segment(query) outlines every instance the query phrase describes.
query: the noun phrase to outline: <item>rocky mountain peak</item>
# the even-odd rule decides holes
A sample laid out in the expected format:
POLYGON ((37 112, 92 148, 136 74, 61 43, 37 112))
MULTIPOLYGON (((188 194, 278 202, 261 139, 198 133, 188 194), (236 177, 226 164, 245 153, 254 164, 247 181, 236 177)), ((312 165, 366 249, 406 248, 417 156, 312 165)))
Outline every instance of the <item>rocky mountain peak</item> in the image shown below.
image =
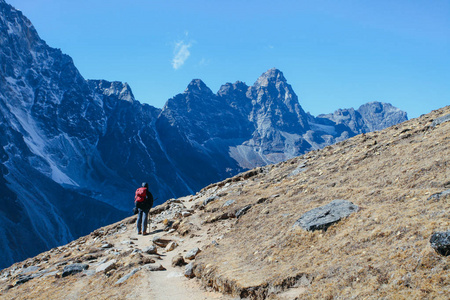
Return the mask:
POLYGON ((370 102, 361 106, 357 111, 359 112, 366 123, 370 131, 380 130, 389 126, 389 124, 396 124, 404 121, 408 119, 407 113, 395 107, 388 103, 376 102, 370 102))
POLYGON ((185 93, 204 94, 213 94, 213 93, 210 88, 208 88, 204 82, 202 80, 198 79, 193 79, 189 84, 184 92, 185 93))
POLYGON ((130 102, 134 102, 135 100, 134 96, 130 87, 127 83, 116 81, 111 82, 104 80, 87 80, 89 86, 99 93, 108 96, 114 96, 121 100, 130 102))
POLYGON ((257 80, 254 85, 256 87, 267 87, 271 84, 275 84, 280 82, 287 83, 286 79, 281 71, 275 68, 272 68, 267 71, 260 76, 257 80))
POLYGON ((220 96, 225 96, 231 93, 235 94, 237 92, 245 95, 245 94, 249 87, 243 82, 241 81, 237 81, 233 84, 231 83, 227 83, 221 86, 217 94, 220 96))

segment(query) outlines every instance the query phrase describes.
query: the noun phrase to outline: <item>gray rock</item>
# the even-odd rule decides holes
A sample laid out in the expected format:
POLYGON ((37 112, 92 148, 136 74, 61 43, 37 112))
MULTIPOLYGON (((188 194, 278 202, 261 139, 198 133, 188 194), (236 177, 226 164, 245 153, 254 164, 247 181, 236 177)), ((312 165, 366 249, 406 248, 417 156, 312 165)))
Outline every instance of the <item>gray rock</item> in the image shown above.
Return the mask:
POLYGON ((154 245, 150 245, 152 246, 147 247, 142 250, 144 253, 151 254, 157 254, 157 249, 154 245))
POLYGON ((234 202, 235 204, 235 200, 230 200, 226 201, 223 205, 223 207, 227 207, 233 204, 234 202))
POLYGON ((193 262, 190 262, 190 263, 186 265, 184 274, 186 278, 191 278, 195 277, 193 270, 194 264, 193 266, 193 262))
POLYGON ((298 226, 306 230, 311 231, 318 230, 322 230, 326 231, 328 227, 337 222, 343 218, 348 217, 352 213, 358 211, 359 208, 351 202, 346 200, 334 200, 328 204, 324 206, 313 209, 309 211, 304 214, 295 222, 293 226, 294 228, 298 226))
POLYGON ((172 266, 174 267, 178 266, 182 266, 186 265, 186 263, 182 256, 183 255, 178 255, 174 257, 173 256, 172 262, 172 266))
POLYGON ((181 215, 182 215, 183 218, 187 217, 192 215, 192 213, 188 211, 182 211, 181 215))
POLYGON ((155 271, 164 271, 167 269, 165 268, 160 264, 148 264, 144 266, 145 269, 152 272, 155 271))
POLYGON ((131 272, 121 278, 117 281, 116 281, 115 285, 120 284, 126 281, 127 280, 141 269, 140 267, 133 269, 131 272))
POLYGON ((122 241, 121 244, 124 245, 133 245, 134 243, 134 242, 130 240, 125 240, 127 241, 122 241))
POLYGON ((436 119, 432 122, 431 126, 434 127, 448 121, 450 121, 450 114, 447 114, 447 115, 440 117, 436 119))
POLYGON ((203 205, 205 206, 210 203, 214 201, 219 197, 215 196, 212 196, 210 197, 209 197, 203 201, 203 205))
POLYGON ((157 236, 155 237, 154 237, 152 241, 153 243, 154 244, 161 247, 166 247, 171 241, 171 240, 160 238, 162 237, 157 236))
POLYGON ((450 189, 444 191, 443 192, 434 194, 430 196, 427 200, 440 200, 440 199, 445 197, 449 195, 450 195, 450 189))
POLYGON ((102 245, 101 248, 106 249, 114 247, 114 245, 110 243, 106 243, 102 245))
POLYGON ((195 259, 195 257, 202 251, 198 248, 193 248, 195 249, 192 249, 188 252, 186 253, 185 258, 191 260, 195 259))
POLYGON ((50 271, 52 272, 48 272, 44 274, 43 275, 42 277, 56 276, 54 275, 58 274, 58 271, 50 271))
POLYGON ((450 254, 450 231, 445 231, 447 232, 437 232, 432 235, 430 239, 430 243, 432 248, 439 254, 445 256, 449 256, 450 254))
POLYGON ((307 170, 306 166, 306 162, 303 162, 299 164, 295 170, 291 172, 288 176, 289 177, 295 176, 307 170))
POLYGON ((63 270, 62 277, 64 277, 78 273, 88 269, 89 267, 89 265, 76 263, 68 266, 65 266, 63 270))
POLYGON ((24 269, 21 272, 20 270, 20 274, 25 274, 38 271, 39 269, 39 267, 35 266, 31 266, 29 267, 28 267, 24 269))
POLYGON ((252 205, 248 205, 238 210, 235 215, 236 215, 237 220, 238 219, 245 214, 246 214, 248 210, 252 207, 252 205))
POLYGON ((92 276, 96 274, 97 273, 93 270, 86 270, 82 272, 84 273, 82 274, 85 274, 87 276, 92 276))
POLYGON ((28 274, 26 275, 21 275, 19 276, 17 282, 16 280, 16 285, 19 285, 29 281, 37 276, 34 274, 28 274))
POLYGON ((116 262, 118 262, 114 259, 111 260, 102 264, 97 267, 95 271, 96 273, 101 272, 107 273, 109 271, 115 268, 116 268, 116 262))

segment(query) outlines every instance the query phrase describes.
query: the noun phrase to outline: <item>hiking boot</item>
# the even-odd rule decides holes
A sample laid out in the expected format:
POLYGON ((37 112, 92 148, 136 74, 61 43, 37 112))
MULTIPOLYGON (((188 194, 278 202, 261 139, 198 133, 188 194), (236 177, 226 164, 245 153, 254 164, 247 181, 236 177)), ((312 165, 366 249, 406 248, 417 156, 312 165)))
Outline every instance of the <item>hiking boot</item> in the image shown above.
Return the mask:
POLYGON ((141 230, 140 232, 139 230, 138 234, 142 234, 141 230))
POLYGON ((142 233, 142 235, 149 235, 147 234, 149 233, 146 232, 142 233))

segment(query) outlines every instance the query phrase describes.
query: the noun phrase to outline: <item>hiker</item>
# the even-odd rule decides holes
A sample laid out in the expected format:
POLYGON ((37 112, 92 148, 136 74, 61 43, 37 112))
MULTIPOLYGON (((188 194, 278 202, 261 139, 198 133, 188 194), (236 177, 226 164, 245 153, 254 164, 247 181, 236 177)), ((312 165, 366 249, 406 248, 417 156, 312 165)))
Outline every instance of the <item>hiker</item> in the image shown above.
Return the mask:
POLYGON ((148 183, 144 182, 141 187, 136 190, 135 197, 135 204, 138 211, 137 226, 138 235, 139 234, 147 235, 147 229, 148 215, 149 211, 153 205, 153 197, 151 193, 148 189, 148 183))

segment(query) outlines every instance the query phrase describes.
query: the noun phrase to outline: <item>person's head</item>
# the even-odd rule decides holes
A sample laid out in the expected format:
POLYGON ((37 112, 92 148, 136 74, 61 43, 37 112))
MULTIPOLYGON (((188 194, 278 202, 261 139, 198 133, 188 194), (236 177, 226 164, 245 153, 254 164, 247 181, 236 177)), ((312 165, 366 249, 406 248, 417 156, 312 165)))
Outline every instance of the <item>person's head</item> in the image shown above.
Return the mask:
POLYGON ((148 188, 148 183, 144 182, 142 183, 142 187, 148 188))

